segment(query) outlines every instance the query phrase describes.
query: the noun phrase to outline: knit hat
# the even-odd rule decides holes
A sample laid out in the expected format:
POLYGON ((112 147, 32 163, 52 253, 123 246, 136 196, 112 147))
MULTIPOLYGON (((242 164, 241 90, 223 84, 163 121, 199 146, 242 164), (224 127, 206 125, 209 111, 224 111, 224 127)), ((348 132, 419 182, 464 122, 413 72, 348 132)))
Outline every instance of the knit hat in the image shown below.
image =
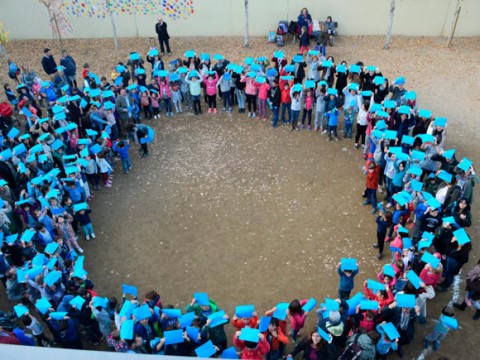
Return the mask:
POLYGON ((329 318, 332 323, 336 323, 340 321, 341 315, 339 311, 330 311, 329 316, 329 318))

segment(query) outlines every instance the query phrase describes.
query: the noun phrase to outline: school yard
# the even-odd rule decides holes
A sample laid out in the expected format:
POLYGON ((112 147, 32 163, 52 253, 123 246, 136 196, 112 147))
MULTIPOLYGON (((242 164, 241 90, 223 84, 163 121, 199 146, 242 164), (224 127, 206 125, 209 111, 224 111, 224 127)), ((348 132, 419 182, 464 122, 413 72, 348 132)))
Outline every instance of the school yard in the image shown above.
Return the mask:
MULTIPOLYGON (((157 136, 149 158, 140 159, 135 147, 132 172, 124 176, 117 162, 113 187, 97 193, 92 206, 97 238, 89 243, 81 240, 86 256, 85 266, 100 295, 121 297, 121 283, 136 284, 141 292, 154 288, 161 294, 163 303, 183 308, 191 299, 194 291, 207 291, 228 314, 233 314, 235 305, 253 302, 260 313, 281 301, 312 297, 336 297, 338 280, 335 267, 341 257, 357 257, 361 269, 354 292, 361 291, 364 279, 374 277, 384 262, 377 261, 372 245, 375 240, 375 219, 361 203, 365 181, 360 150, 354 150, 352 140, 328 143, 325 136, 304 130, 292 132, 286 127, 272 129, 270 124, 239 113, 210 115, 205 113, 201 117, 185 114, 153 122, 157 136)), ((382 51, 383 37, 339 37, 335 47, 326 49, 338 64, 341 60, 377 65, 388 78, 405 75, 407 89, 416 90, 420 107, 433 110, 434 115, 448 117, 447 148, 457 147, 459 155, 468 157, 478 164, 480 89, 478 82, 480 71, 480 38, 455 39, 452 49, 446 50, 444 38, 394 38, 391 51, 382 51)), ((97 75, 109 75, 115 62, 127 59, 129 51, 148 52, 148 39, 122 39, 120 51, 113 50, 113 40, 66 40, 65 45, 80 67, 86 61, 97 75)), ((250 50, 244 51, 242 38, 173 38, 173 56, 181 56, 185 50, 193 48, 198 52, 220 53, 236 63, 247 56, 271 55, 276 48, 261 38, 252 39, 250 50)), ((437 354, 453 359, 477 358, 476 345, 480 339, 470 312, 457 312, 462 329, 450 332, 437 354)), ((10 56, 19 64, 28 56, 28 63, 39 73, 43 47, 48 45, 60 59, 54 41, 16 41, 8 45, 10 56)), ((423 335, 432 328, 442 306, 449 302, 453 295, 440 292, 428 305, 429 317, 427 325, 417 325, 414 345, 407 346, 405 358, 413 358, 422 352, 423 335)), ((477 191, 473 208, 474 224, 469 231, 474 243, 473 257, 465 269, 471 268, 478 259, 479 200, 477 191)), ((285 51, 290 60, 297 47, 287 40, 285 51)), ((314 324, 315 316, 310 314, 304 334, 314 324)), ((2 69, 3 81, 7 71, 2 69)))

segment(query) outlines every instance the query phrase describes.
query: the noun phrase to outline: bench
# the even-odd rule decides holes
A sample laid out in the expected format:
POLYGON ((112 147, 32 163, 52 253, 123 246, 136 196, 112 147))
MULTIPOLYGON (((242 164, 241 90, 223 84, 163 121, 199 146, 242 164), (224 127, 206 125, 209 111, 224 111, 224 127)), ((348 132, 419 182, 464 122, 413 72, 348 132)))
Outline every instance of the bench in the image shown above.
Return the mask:
MULTIPOLYGON (((296 31, 291 31, 293 21, 290 22, 290 24, 285 20, 281 20, 278 25, 283 24, 287 27, 288 31, 288 34, 292 35, 293 40, 292 41, 294 45, 296 42, 296 37, 300 34, 300 30, 298 25, 296 25, 295 30, 296 31)), ((338 29, 338 22, 334 21, 336 22, 333 22, 336 29, 338 29)), ((324 25, 325 27, 325 22, 319 22, 319 23, 324 25)), ((338 35, 338 32, 337 32, 333 35, 336 36, 338 35)), ((312 34, 311 38, 315 37, 312 34)))

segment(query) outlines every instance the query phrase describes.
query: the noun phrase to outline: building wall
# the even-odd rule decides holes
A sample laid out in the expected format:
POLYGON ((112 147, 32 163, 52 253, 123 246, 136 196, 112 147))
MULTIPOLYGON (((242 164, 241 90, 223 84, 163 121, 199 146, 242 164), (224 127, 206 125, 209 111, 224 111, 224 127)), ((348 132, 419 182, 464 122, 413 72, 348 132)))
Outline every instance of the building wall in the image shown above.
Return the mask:
MULTIPOLYGON (((275 30, 279 20, 289 20, 296 19, 302 7, 307 7, 314 18, 323 20, 330 14, 339 24, 339 33, 347 35, 385 35, 390 5, 390 0, 249 0, 250 34, 256 36, 266 35, 268 31, 275 30)), ((244 35, 244 0, 193 0, 194 13, 178 20, 165 16, 171 36, 210 36, 214 35, 239 36, 244 35)), ((445 36, 449 34, 452 27, 457 0, 396 0, 396 10, 392 35, 425 36, 445 36)), ((47 10, 36 0, 0 0, 0 21, 11 34, 11 39, 48 39, 52 37, 47 10)), ((115 17, 118 36, 122 37, 145 36, 155 36, 154 25, 159 13, 155 11, 147 15, 123 15, 115 17)), ((65 15, 73 28, 73 33, 67 36, 74 38, 101 38, 113 36, 109 17, 103 19, 65 15)), ((461 13, 456 32, 456 36, 480 36, 480 31, 480 0, 463 0, 461 13)))

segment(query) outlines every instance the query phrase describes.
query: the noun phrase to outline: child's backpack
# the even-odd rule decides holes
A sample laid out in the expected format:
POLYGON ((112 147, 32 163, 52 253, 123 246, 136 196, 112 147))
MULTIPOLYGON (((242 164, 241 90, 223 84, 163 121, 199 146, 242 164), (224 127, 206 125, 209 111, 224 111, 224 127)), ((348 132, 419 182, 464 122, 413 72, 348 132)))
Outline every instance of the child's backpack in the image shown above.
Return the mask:
POLYGON ((359 359, 362 352, 362 349, 358 343, 358 338, 361 334, 357 333, 354 338, 354 341, 348 345, 347 346, 343 352, 339 357, 338 359, 341 360, 352 360, 359 359))
POLYGON ((269 31, 268 38, 268 42, 271 43, 275 43, 276 41, 276 36, 275 32, 271 31, 270 33, 269 31))
POLYGON ((276 34, 279 35, 285 35, 285 32, 283 26, 279 25, 277 29, 277 30, 276 34))
POLYGON ((284 36, 282 35, 277 35, 276 38, 276 45, 279 47, 283 47, 285 45, 284 40, 284 36))

